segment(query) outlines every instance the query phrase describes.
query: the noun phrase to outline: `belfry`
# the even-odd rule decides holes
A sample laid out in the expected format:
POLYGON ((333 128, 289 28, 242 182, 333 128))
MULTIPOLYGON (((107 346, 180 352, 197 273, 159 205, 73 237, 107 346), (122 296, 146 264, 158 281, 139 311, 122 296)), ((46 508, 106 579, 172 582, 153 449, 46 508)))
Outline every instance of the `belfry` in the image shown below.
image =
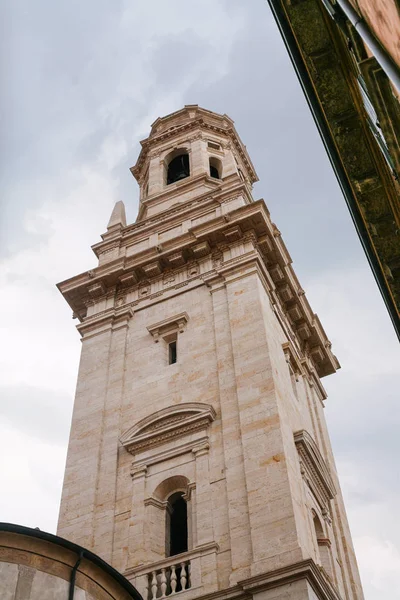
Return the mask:
POLYGON ((123 203, 117 201, 102 241, 93 246, 99 266, 59 284, 59 288, 78 319, 82 350, 57 534, 94 551, 131 581, 146 600, 153 600, 178 594, 185 600, 204 597, 269 600, 362 600, 363 594, 322 406, 327 396, 320 380, 340 368, 330 343, 293 270, 291 258, 263 200, 252 200, 252 184, 258 179, 249 156, 229 117, 191 105, 155 121, 131 172, 140 185, 140 204, 137 222, 127 225, 123 203))

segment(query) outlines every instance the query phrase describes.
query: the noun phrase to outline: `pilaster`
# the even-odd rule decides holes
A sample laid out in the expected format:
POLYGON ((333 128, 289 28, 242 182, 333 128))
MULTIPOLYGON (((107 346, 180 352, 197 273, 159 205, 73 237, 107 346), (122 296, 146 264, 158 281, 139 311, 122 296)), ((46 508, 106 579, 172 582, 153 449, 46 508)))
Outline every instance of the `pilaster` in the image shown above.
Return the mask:
POLYGON ((222 280, 210 283, 213 305, 213 313, 216 348, 216 357, 218 368, 219 396, 221 411, 222 432, 227 494, 232 569, 231 584, 250 575, 249 567, 252 561, 253 554, 251 540, 248 499, 245 476, 243 450, 240 429, 239 409, 235 381, 235 375, 229 317, 228 303, 226 287, 222 280))

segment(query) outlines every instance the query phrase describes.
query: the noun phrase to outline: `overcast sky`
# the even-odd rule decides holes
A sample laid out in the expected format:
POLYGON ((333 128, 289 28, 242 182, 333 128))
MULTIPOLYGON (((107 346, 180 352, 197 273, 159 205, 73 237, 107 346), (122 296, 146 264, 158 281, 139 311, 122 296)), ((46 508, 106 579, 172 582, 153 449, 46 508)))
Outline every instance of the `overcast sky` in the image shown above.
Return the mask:
POLYGON ((129 171, 139 153, 139 141, 148 135, 152 121, 189 103, 231 116, 261 178, 254 191, 254 198, 264 198, 292 256, 295 270, 331 341, 343 369, 322 381, 329 394, 326 412, 367 600, 400 599, 400 522, 397 511, 400 503, 398 382, 400 358, 398 342, 281 39, 266 3, 259 0, 130 0, 45 1, 13 0, 3 3, 2 59, 1 164, 1 297, 0 519, 55 532, 81 342, 70 311, 54 284, 97 265, 89 246, 100 240, 115 201, 124 199, 130 223, 137 217, 138 188, 129 171))

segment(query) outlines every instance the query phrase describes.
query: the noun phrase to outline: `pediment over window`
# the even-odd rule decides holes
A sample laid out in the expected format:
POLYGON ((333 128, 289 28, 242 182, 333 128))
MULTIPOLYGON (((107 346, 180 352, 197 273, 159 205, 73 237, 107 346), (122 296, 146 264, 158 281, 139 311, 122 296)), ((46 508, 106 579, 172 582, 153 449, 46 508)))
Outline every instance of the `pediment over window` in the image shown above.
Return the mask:
POLYGON ((215 419, 215 411, 211 405, 200 403, 185 403, 163 409, 143 419, 122 434, 120 441, 127 451, 134 454, 149 447, 155 446, 167 442, 173 438, 177 438, 207 428, 210 423, 215 419))
POLYGON ((336 494, 336 490, 327 466, 315 442, 309 433, 304 430, 294 433, 294 439, 298 451, 301 471, 302 475, 321 507, 323 509, 329 506, 329 502, 336 494))

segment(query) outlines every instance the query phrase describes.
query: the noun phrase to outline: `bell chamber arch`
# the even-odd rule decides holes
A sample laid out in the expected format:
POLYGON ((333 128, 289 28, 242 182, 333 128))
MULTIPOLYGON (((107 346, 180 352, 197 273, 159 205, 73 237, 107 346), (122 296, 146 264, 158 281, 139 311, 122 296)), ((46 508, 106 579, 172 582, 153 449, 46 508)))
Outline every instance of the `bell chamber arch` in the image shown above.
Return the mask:
POLYGON ((186 150, 176 150, 167 160, 166 184, 169 185, 177 182, 190 176, 190 172, 189 155, 186 150))

